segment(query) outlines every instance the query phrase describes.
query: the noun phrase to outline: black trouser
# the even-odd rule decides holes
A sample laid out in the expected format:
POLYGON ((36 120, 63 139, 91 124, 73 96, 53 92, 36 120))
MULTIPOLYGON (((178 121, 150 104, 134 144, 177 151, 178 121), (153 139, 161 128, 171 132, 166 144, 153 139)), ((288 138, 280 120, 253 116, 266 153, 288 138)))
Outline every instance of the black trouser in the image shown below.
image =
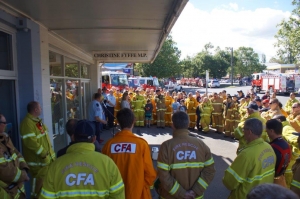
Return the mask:
POLYGON ((107 126, 109 127, 113 127, 114 125, 114 107, 111 107, 107 106, 107 113, 108 121, 107 126))
POLYGON ((94 121, 95 127, 96 132, 95 133, 97 141, 100 141, 101 125, 103 125, 99 122, 94 121))
POLYGON ((201 118, 200 114, 198 115, 197 113, 196 118, 197 116, 196 122, 196 126, 198 130, 200 127, 200 122, 201 118))

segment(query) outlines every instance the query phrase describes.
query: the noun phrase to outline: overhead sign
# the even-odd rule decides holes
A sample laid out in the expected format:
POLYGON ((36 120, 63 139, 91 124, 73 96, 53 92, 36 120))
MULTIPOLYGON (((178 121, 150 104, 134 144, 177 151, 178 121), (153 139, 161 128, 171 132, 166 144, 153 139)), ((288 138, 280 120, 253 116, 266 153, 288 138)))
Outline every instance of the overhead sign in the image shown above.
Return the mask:
POLYGON ((123 52, 113 51, 94 51, 93 54, 93 58, 96 60, 103 62, 140 62, 138 61, 144 62, 149 60, 149 57, 152 57, 152 52, 150 55, 149 51, 132 51, 128 52, 128 51, 123 52))

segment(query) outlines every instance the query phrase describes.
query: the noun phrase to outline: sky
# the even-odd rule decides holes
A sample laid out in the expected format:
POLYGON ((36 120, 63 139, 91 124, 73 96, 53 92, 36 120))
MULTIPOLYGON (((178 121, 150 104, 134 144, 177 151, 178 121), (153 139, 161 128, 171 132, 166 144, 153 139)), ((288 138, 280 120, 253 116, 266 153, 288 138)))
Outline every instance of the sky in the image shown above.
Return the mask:
POLYGON ((226 47, 232 47, 234 50, 242 46, 247 47, 252 47, 256 53, 260 56, 265 53, 267 62, 273 57, 276 56, 276 50, 273 45, 277 41, 274 37, 278 30, 276 26, 278 24, 284 19, 288 19, 291 14, 291 12, 295 7, 291 4, 292 0, 237 0, 233 1, 227 0, 189 0, 189 1, 176 22, 171 32, 173 39, 177 44, 177 46, 181 52, 181 60, 187 56, 194 56, 203 49, 205 44, 211 42, 214 47, 219 46, 222 50, 226 47))

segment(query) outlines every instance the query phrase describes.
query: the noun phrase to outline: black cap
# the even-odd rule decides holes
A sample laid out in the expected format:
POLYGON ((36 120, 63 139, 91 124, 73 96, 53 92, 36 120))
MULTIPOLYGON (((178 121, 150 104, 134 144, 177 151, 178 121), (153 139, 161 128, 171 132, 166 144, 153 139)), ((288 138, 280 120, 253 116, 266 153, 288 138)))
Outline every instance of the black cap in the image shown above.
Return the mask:
POLYGON ((260 102, 261 102, 261 99, 260 98, 256 98, 255 101, 260 102))
POLYGON ((91 121, 85 120, 80 120, 76 125, 74 135, 76 138, 85 139, 89 139, 94 136, 95 136, 95 125, 91 121))
POLYGON ((248 108, 255 109, 253 110, 258 110, 258 107, 256 103, 251 102, 247 107, 248 108))
POLYGON ((157 91, 156 89, 156 92, 160 92, 159 88, 157 91))

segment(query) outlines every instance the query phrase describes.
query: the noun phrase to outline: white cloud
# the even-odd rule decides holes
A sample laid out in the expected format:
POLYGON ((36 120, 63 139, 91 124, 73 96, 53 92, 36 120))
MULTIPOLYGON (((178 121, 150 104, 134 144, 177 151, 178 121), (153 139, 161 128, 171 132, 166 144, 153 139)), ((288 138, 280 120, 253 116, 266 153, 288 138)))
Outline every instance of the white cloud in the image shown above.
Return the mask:
POLYGON ((281 20, 290 16, 290 12, 284 12, 280 10, 276 10, 269 8, 260 8, 253 11, 249 10, 239 10, 239 6, 236 4, 229 4, 227 8, 223 7, 214 9, 210 12, 204 11, 196 8, 190 3, 188 3, 176 23, 172 30, 172 35, 182 53, 182 59, 188 55, 192 56, 199 52, 203 49, 204 45, 210 42, 216 47, 219 46, 223 49, 226 47, 232 47, 235 49, 242 46, 251 47, 259 54, 265 53, 268 61, 271 57, 276 55, 276 50, 273 45, 276 41, 274 37, 277 31, 276 25, 281 22, 281 20))

